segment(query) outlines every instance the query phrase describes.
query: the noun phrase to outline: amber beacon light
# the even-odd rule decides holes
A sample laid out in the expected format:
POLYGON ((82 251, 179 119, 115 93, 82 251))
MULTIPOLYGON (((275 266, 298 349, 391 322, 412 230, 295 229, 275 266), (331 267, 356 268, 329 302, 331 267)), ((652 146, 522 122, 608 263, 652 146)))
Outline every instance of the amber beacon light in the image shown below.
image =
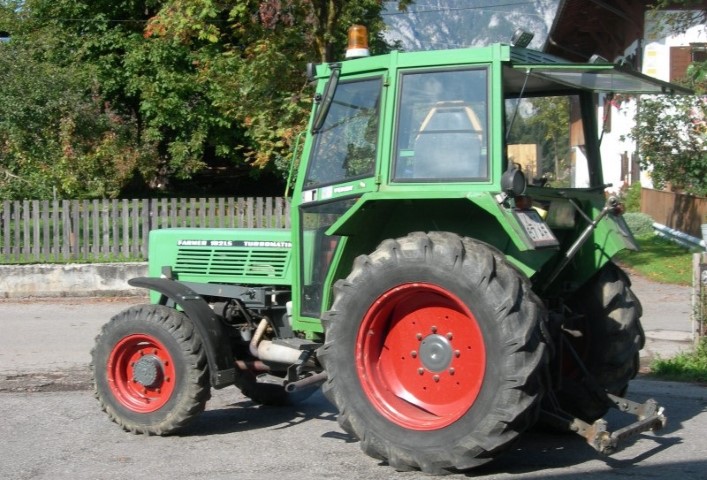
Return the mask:
POLYGON ((346 52, 346 58, 353 58, 366 57, 370 55, 368 45, 368 35, 367 28, 362 25, 352 25, 348 30, 348 44, 346 52))

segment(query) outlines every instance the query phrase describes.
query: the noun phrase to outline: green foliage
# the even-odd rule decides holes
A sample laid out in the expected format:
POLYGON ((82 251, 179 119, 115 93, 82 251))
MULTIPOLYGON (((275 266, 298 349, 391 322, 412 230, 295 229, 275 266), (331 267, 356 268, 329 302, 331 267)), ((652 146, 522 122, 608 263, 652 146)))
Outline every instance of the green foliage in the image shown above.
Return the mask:
MULTIPOLYGON (((305 76, 306 62, 342 59, 348 25, 361 22, 369 26, 372 52, 387 50, 382 38, 381 1, 375 0, 344 2, 329 0, 0 0, 0 31, 10 32, 12 41, 0 45, 0 123, 0 194, 3 198, 94 197, 116 196, 129 180, 138 174, 154 188, 167 188, 171 179, 187 179, 210 163, 231 162, 245 170, 288 169, 292 144, 308 119, 312 90, 305 76)), ((411 0, 400 0, 403 9, 411 0)))
POLYGON ((670 380, 697 382, 707 382, 707 338, 701 338, 693 352, 683 352, 672 358, 665 359, 659 358, 652 363, 651 368, 651 373, 663 379, 670 380))
POLYGON ((679 190, 698 195, 707 195, 707 103, 706 97, 687 95, 645 97, 641 99, 636 125, 632 130, 631 136, 636 140, 641 154, 640 163, 642 168, 650 169, 654 187, 661 189, 669 185, 675 190, 679 190))
POLYGON ((648 237, 654 235, 654 231, 652 225, 654 222, 653 218, 644 213, 636 212, 624 214, 624 218, 635 237, 648 237))
POLYGON ((45 23, 41 26, 34 22, 20 19, 17 2, 2 2, 0 6, 0 30, 11 31, 12 41, 0 45, 0 172, 0 199, 25 198, 47 199, 53 196, 78 198, 115 196, 140 160, 143 153, 132 141, 137 128, 134 119, 123 115, 101 101, 95 83, 95 69, 78 63, 72 39, 54 25, 45 23))
MULTIPOLYGON (((707 195, 707 97, 707 62, 693 62, 688 68, 683 83, 694 90, 698 95, 686 95, 647 97, 641 99, 635 126, 631 135, 637 142, 641 156, 641 168, 650 168, 654 185, 658 188, 670 187, 674 190, 700 195, 707 195)), ((657 30, 650 33, 658 37, 675 33, 680 34, 697 25, 703 25, 707 20, 707 8, 702 0, 657 0, 650 7, 650 12, 656 19, 657 30)))
POLYGON ((641 208, 641 191, 642 187, 639 182, 635 182, 623 193, 623 201, 627 212, 632 213, 636 213, 640 212, 641 208))

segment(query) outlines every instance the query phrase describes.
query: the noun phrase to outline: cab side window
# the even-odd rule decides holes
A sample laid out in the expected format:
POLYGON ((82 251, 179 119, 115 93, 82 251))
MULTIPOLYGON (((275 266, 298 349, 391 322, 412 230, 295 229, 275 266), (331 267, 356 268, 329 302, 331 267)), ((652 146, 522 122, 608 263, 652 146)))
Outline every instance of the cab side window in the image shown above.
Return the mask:
POLYGON ((488 179, 487 114, 487 71, 483 69, 402 73, 401 78, 402 85, 398 111, 393 180, 399 182, 431 181, 436 182, 488 179))

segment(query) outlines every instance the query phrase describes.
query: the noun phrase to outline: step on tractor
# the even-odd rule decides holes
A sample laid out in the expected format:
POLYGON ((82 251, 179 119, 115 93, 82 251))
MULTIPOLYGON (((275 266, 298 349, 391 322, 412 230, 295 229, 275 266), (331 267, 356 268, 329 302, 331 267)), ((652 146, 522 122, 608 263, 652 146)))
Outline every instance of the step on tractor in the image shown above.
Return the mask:
POLYGON ((690 93, 678 87, 604 60, 577 64, 528 48, 521 33, 511 43, 451 50, 366 55, 365 30, 353 26, 346 60, 307 68, 316 89, 312 113, 292 171, 291 229, 178 228, 150 231, 148 277, 131 279, 129 284, 151 290, 151 303, 128 308, 111 319, 97 336, 91 359, 96 398, 110 419, 129 432, 164 436, 180 430, 204 410, 212 389, 234 386, 253 401, 264 405, 285 405, 304 400, 319 387, 337 409, 339 426, 359 441, 363 451, 396 469, 438 474, 475 468, 499 456, 521 434, 535 425, 578 433, 597 451, 608 455, 637 434, 665 426, 664 410, 653 399, 640 404, 625 398, 629 381, 636 376, 645 339, 640 321, 641 305, 626 274, 611 261, 618 251, 637 248, 617 197, 606 193, 600 154, 602 106, 612 95, 690 93), (613 431, 603 418, 610 407, 633 415, 626 426, 613 431))

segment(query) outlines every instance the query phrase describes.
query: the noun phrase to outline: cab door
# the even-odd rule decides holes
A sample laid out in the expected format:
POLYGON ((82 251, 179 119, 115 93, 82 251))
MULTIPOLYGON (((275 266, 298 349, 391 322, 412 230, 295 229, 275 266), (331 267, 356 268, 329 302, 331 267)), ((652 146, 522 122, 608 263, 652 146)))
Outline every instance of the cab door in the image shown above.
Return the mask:
POLYGON ((304 178, 301 184, 301 198, 294 200, 299 201, 295 228, 299 237, 298 268, 299 282, 295 282, 293 292, 295 313, 293 326, 297 329, 296 322, 310 323, 303 329, 312 330, 312 324, 317 324, 327 298, 327 278, 333 258, 341 237, 326 234, 327 230, 349 209, 363 193, 376 190, 376 161, 379 154, 379 143, 384 76, 380 75, 339 81, 327 109, 326 116, 318 129, 311 133, 311 145, 304 178))

